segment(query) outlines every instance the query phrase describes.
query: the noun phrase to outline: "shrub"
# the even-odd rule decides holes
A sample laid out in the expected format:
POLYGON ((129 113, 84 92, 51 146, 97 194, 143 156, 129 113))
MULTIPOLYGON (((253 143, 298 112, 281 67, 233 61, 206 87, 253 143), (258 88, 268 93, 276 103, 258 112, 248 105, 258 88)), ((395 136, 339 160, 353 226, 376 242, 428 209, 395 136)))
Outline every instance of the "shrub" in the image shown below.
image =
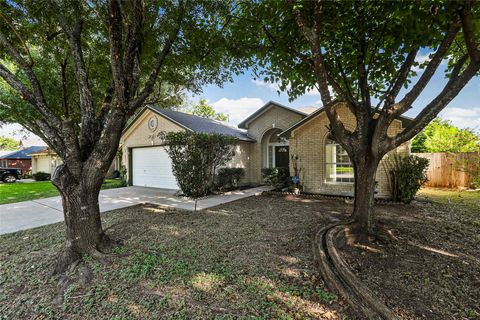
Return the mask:
POLYGON ((120 169, 119 174, 121 182, 120 183, 120 187, 124 187, 128 186, 127 169, 126 167, 122 165, 120 169))
POLYGON ((22 177, 24 179, 31 179, 32 177, 32 171, 26 171, 28 172, 23 172, 22 177))
POLYGON ((238 187, 239 182, 245 175, 245 170, 242 168, 222 168, 218 171, 217 176, 217 185, 219 189, 225 189, 234 188, 238 187))
POLYGON ((37 172, 32 175, 35 181, 47 181, 51 179, 51 174, 43 172, 37 172))
POLYGON ((424 158, 412 155, 406 156, 394 155, 390 161, 390 159, 384 162, 384 167, 390 177, 389 181, 392 194, 392 200, 402 202, 407 204, 411 202, 420 188, 427 180, 426 171, 429 164, 429 160, 424 158))
POLYGON ((165 144, 167 152, 172 160, 172 169, 178 183, 184 195, 196 199, 204 196, 212 192, 215 173, 216 169, 224 165, 234 157, 234 146, 238 140, 232 137, 218 134, 204 133, 199 133, 186 131, 184 132, 175 132, 161 133, 160 136, 163 140, 165 144))
POLYGON ((478 153, 476 157, 468 158, 460 160, 459 160, 457 165, 459 171, 466 172, 471 178, 470 188, 475 189, 480 188, 480 153, 478 153))
POLYGON ((281 168, 263 168, 262 171, 262 176, 265 182, 266 183, 278 189, 280 189, 288 187, 291 185, 291 180, 289 172, 289 168, 285 168, 279 167, 281 168))

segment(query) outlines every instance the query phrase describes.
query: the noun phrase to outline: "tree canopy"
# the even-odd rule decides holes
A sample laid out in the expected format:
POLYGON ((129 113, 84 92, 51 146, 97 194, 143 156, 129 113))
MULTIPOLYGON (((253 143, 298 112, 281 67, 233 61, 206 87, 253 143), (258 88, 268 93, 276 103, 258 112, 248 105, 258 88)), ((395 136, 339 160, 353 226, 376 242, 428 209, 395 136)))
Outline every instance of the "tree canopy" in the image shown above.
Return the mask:
POLYGON ((21 143, 17 140, 9 137, 0 136, 0 150, 15 150, 19 148, 20 144, 21 143))
POLYGON ((54 173, 51 180, 61 193, 66 228, 65 256, 60 258, 55 271, 60 272, 87 253, 102 260, 102 250, 114 243, 103 230, 99 212, 98 195, 105 176, 117 152, 120 138, 126 122, 145 103, 152 102, 165 106, 177 100, 183 88, 197 93, 203 84, 212 83, 220 85, 234 74, 244 69, 247 59, 240 59, 237 51, 228 49, 233 36, 227 27, 231 20, 231 13, 235 10, 234 1, 212 0, 186 0, 172 1, 164 0, 48 1, 0 0, 0 118, 2 122, 18 122, 43 139, 63 160, 54 173))
POLYGON ((437 118, 424 128, 425 129, 412 140, 412 152, 475 152, 480 151, 480 135, 471 129, 461 129, 455 126, 449 121, 437 118))
POLYGON ((207 104, 207 100, 205 99, 200 99, 200 101, 196 104, 194 104, 191 108, 186 111, 189 113, 198 116, 210 119, 221 121, 228 121, 228 115, 221 113, 217 113, 213 107, 207 104))
POLYGON ((474 0, 451 1, 343 1, 263 0, 242 3, 242 18, 236 26, 237 39, 249 42, 251 51, 259 62, 253 71, 266 81, 279 83, 281 88, 293 99, 314 88, 318 90, 330 124, 331 136, 346 150, 352 161, 355 174, 355 198, 353 219, 364 235, 373 232, 373 211, 375 188, 375 176, 380 160, 389 152, 411 139, 439 114, 473 77, 479 74, 480 66, 480 3, 474 0), (401 133, 390 135, 388 130, 393 121, 409 110, 440 68, 443 60, 449 61, 445 75, 448 79, 434 98, 424 106, 417 116, 409 122, 401 133), (347 127, 337 112, 339 106, 346 106, 356 119, 356 126, 352 129, 347 127), (416 58, 420 55, 428 55, 428 59, 420 64, 416 58))

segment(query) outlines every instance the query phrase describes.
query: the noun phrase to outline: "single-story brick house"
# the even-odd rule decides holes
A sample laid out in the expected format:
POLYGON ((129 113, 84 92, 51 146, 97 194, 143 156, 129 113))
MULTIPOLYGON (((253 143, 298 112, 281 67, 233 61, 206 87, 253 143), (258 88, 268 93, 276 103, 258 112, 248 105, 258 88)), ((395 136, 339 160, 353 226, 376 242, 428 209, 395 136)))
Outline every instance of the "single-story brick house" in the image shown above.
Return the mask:
MULTIPOLYGON (((163 131, 176 131, 215 132, 233 136, 238 138, 235 157, 226 165, 230 167, 243 167, 247 173, 242 183, 255 184, 262 184, 261 169, 269 167, 288 167, 293 175, 292 155, 299 159, 295 162, 301 170, 300 180, 305 192, 329 194, 353 194, 353 170, 348 156, 341 146, 329 138, 327 126, 329 122, 324 110, 320 108, 309 114, 287 107, 275 102, 269 102, 235 127, 216 121, 153 106, 148 106, 141 110, 125 129, 121 139, 122 152, 123 156, 122 161, 128 172, 129 185, 174 189, 178 188, 176 181, 171 169, 171 162, 158 135, 163 131)), ((389 183, 381 163, 377 172, 377 197, 389 197, 389 183)), ((347 128, 353 130, 355 126, 355 118, 347 107, 340 106, 336 110, 347 128)), ((393 121, 389 129, 389 134, 394 135, 403 130, 408 118, 393 121)), ((409 142, 392 151, 392 153, 410 154, 409 142)))
POLYGON ((31 146, 26 148, 8 153, 0 156, 0 167, 15 168, 22 169, 22 172, 25 173, 32 171, 32 159, 30 155, 31 153, 36 152, 45 148, 41 146, 31 146))

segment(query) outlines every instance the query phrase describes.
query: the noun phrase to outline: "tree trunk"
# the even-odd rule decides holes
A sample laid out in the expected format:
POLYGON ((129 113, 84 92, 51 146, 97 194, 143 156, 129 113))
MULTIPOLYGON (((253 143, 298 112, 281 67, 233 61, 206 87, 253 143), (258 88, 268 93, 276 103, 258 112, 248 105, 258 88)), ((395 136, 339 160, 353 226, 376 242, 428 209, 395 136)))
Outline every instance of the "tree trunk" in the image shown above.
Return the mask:
POLYGON ((374 223, 373 219, 374 213, 374 199, 376 180, 375 182, 375 177, 379 162, 378 158, 371 154, 367 154, 363 156, 357 156, 352 160, 355 172, 355 180, 354 209, 352 215, 353 218, 359 233, 365 236, 374 234, 374 223))
POLYGON ((55 173, 52 181, 61 193, 62 199, 66 232, 65 249, 55 266, 54 273, 61 273, 71 264, 80 259, 85 255, 89 255, 99 260, 106 260, 101 252, 112 243, 109 237, 104 233, 101 220, 98 199, 104 175, 102 169, 97 175, 93 174, 88 175, 84 174, 80 177, 80 181, 74 181, 62 164, 55 173))

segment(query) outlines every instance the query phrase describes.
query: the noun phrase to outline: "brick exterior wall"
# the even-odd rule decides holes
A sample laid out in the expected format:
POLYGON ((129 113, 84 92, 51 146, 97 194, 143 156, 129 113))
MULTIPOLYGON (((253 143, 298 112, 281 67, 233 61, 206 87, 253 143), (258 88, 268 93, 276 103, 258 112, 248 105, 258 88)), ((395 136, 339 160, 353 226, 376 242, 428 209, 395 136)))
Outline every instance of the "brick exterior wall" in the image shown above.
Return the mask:
POLYGON ((32 167, 32 163, 31 159, 5 159, 7 163, 7 168, 23 169, 22 170, 22 172, 25 173, 31 171, 32 167))
MULTIPOLYGON (((299 159, 298 165, 301 169, 300 178, 302 184, 305 192, 333 194, 353 194, 353 183, 326 182, 326 167, 325 144, 328 134, 327 126, 329 122, 325 113, 322 113, 299 127, 292 131, 290 141, 290 155, 298 155, 299 159)), ((387 176, 384 169, 383 163, 389 155, 397 153, 409 154, 409 143, 405 143, 398 148, 392 151, 382 159, 376 174, 378 197, 386 198, 390 197, 390 189, 387 176)), ((346 128, 350 130, 354 130, 356 125, 356 120, 354 116, 346 106, 342 106, 336 109, 340 117, 346 128)), ((401 121, 396 120, 390 126, 387 133, 391 136, 395 135, 403 130, 401 121)), ((290 162, 290 171, 294 171, 290 162)))
MULTIPOLYGON (((299 155, 299 166, 302 170, 300 178, 306 192, 317 193, 344 194, 353 194, 353 183, 326 183, 325 178, 325 143, 328 133, 327 126, 329 122, 326 114, 322 113, 299 127, 292 131, 289 141, 290 155, 299 155)), ((255 184, 262 183, 261 170, 264 166, 265 159, 263 138, 273 128, 284 131, 302 119, 302 115, 271 104, 264 112, 247 124, 248 134, 258 142, 253 143, 241 142, 235 147, 235 157, 228 163, 226 167, 240 167, 245 169, 246 175, 242 182, 255 184)), ((128 149, 134 147, 161 146, 162 142, 157 133, 163 131, 182 131, 186 129, 147 109, 127 131, 122 137, 121 141, 123 154, 122 163, 128 170, 129 166, 128 149), (154 115, 158 121, 157 129, 152 132, 148 127, 148 121, 154 115)), ((376 180, 378 181, 377 196, 386 198, 390 196, 390 188, 383 164, 391 154, 410 154, 409 143, 405 143, 388 154, 381 162, 377 171, 376 180)), ((347 107, 340 107, 336 110, 347 129, 354 130, 356 121, 354 116, 347 107)), ((402 122, 395 120, 388 129, 388 133, 391 137, 402 131, 402 122)), ((292 162, 289 169, 293 175, 292 162)))
POLYGON ((249 135, 257 141, 251 147, 251 155, 250 166, 247 171, 248 180, 252 183, 262 183, 261 170, 264 166, 264 156, 262 150, 262 139, 269 129, 276 128, 284 131, 302 119, 301 115, 283 108, 273 105, 259 116, 251 121, 248 125, 247 130, 249 135))

